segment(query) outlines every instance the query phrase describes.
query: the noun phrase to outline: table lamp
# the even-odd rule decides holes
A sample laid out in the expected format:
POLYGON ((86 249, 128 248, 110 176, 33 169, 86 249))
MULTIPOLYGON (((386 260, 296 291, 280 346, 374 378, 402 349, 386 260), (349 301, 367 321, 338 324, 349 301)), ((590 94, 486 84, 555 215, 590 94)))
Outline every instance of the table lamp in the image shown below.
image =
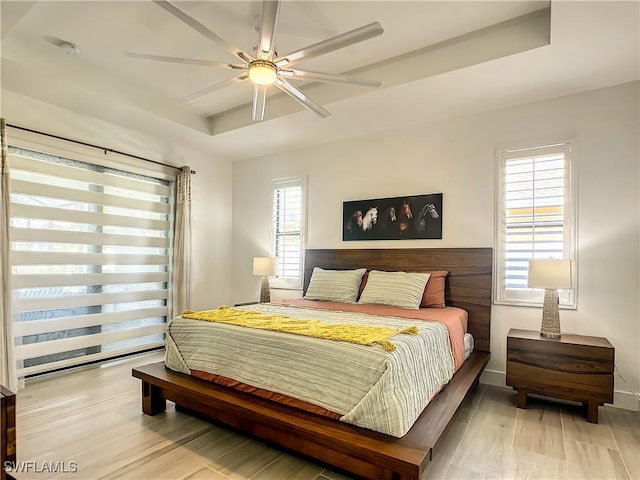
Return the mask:
POLYGON ((261 292, 260 299, 261 304, 270 302, 270 295, 269 276, 274 276, 277 272, 277 259, 272 257, 255 257, 253 260, 253 275, 258 276, 262 276, 261 292))
POLYGON ((539 260, 530 260, 528 274, 528 287, 533 288, 545 288, 543 308, 543 315, 540 335, 547 338, 561 338, 559 315, 559 302, 557 289, 568 289, 572 288, 572 271, 573 265, 571 260, 541 259, 539 260))

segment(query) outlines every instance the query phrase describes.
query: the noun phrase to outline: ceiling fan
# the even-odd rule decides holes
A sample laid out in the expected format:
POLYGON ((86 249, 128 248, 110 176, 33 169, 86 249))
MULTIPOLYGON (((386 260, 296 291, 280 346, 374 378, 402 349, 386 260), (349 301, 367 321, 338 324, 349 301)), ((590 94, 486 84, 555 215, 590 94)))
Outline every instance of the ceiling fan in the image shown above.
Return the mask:
POLYGON ((274 85, 306 108, 323 117, 328 117, 330 113, 287 80, 311 80, 323 82, 338 82, 368 86, 379 87, 382 83, 349 76, 295 69, 290 68, 296 63, 331 52, 382 34, 384 30, 378 21, 303 48, 283 56, 278 55, 274 46, 274 39, 280 5, 280 1, 263 0, 261 22, 255 57, 230 44, 204 25, 172 3, 165 0, 154 0, 155 3, 180 20, 226 50, 243 62, 241 63, 228 63, 197 59, 126 52, 127 57, 166 62, 217 67, 240 71, 237 75, 221 82, 216 83, 189 95, 182 100, 192 102, 230 85, 250 80, 254 85, 252 108, 252 121, 264 121, 267 89, 270 85, 274 85))

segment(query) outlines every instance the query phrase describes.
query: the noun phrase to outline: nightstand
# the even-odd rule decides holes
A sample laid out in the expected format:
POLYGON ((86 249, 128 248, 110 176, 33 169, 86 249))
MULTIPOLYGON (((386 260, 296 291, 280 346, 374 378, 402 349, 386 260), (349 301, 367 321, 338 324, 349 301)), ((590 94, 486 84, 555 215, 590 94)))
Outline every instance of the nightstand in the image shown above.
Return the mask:
POLYGON ((511 329, 507 337, 506 383, 517 391, 517 408, 526 408, 527 393, 535 393, 563 399, 582 402, 587 408, 587 420, 592 423, 598 423, 598 406, 607 403, 613 403, 614 364, 615 350, 606 338, 566 334, 557 339, 541 337, 538 331, 511 329))

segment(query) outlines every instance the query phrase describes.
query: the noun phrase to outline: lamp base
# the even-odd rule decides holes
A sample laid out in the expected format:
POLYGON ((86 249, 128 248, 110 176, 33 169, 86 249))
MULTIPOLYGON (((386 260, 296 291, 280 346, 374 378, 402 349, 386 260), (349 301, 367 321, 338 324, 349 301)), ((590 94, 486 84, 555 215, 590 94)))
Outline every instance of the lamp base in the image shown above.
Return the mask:
POLYGON ((270 301, 270 289, 269 280, 267 276, 263 276, 262 278, 261 289, 260 302, 263 303, 269 303, 270 301))
POLYGON ((556 339, 560 339, 562 335, 560 334, 552 334, 541 332, 540 331, 540 336, 545 338, 556 339))
POLYGON ((556 289, 545 289, 545 292, 543 308, 543 315, 540 335, 546 338, 559 339, 561 336, 559 314, 559 307, 558 309, 559 301, 557 291, 556 289))

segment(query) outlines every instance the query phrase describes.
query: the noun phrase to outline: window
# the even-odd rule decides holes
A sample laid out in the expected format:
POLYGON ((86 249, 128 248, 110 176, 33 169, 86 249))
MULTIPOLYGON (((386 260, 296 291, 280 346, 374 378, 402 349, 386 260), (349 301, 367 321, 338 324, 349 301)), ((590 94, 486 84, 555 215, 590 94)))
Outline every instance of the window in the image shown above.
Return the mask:
POLYGON ((303 276, 304 228, 304 181, 300 179, 287 179, 274 181, 272 189, 272 255, 278 259, 278 269, 277 278, 270 283, 276 288, 301 288, 303 276))
POLYGON ((13 317, 17 339, 16 354, 24 363, 19 375, 25 376, 164 345, 165 324, 169 313, 168 296, 172 205, 172 186, 170 182, 10 145, 9 150, 11 189, 11 243, 13 306, 13 317))
MULTIPOLYGON (((529 259, 577 259, 575 251, 577 224, 575 189, 575 142, 564 142, 547 145, 497 151, 498 179, 496 249, 496 303, 535 305, 543 303, 544 290, 527 288, 528 264, 529 259)), ((559 292, 560 304, 572 308, 576 306, 575 288, 559 292)), ((572 282, 576 286, 576 277, 572 282)))

